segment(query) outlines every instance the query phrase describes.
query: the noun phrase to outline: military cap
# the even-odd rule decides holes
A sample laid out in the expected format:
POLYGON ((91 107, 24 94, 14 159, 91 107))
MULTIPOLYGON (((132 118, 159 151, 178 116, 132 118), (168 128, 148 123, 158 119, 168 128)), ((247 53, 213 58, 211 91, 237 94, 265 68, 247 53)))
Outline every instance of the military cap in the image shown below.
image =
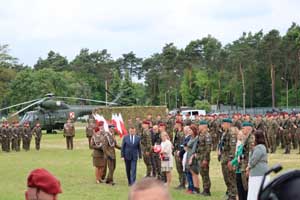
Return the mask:
POLYGON ((179 120, 178 120, 174 123, 183 125, 183 122, 179 120))
POLYGON ((199 123, 199 125, 208 125, 208 122, 205 120, 201 120, 199 123))
POLYGON ((242 127, 247 127, 248 126, 253 127, 253 124, 250 122, 243 122, 242 125, 242 127))
POLYGON ((145 121, 144 119, 143 124, 150 125, 150 122, 146 120, 145 121))
POLYGON ((222 122, 225 123, 232 123, 232 119, 230 118, 224 118, 222 122))
POLYGON ((32 171, 29 175, 27 179, 27 186, 39 189, 45 192, 46 193, 55 195, 62 192, 60 181, 54 176, 46 170, 42 168, 40 168, 32 171))
POLYGON ((160 123, 159 126, 161 127, 165 126, 163 127, 166 127, 166 124, 164 123, 160 123))

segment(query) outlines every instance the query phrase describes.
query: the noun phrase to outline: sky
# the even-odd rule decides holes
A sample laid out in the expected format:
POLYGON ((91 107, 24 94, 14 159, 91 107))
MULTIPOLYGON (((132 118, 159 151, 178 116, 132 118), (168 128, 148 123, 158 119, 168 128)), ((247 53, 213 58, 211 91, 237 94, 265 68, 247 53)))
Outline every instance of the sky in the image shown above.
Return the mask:
POLYGON ((209 34, 217 38, 224 45, 237 39, 245 32, 256 32, 262 29, 266 33, 272 29, 277 29, 283 35, 293 22, 300 23, 300 1, 294 0, 250 0, 246 1, 240 0, 104 0, 0 0, 0 45, 9 44, 10 54, 18 58, 19 62, 30 66, 34 65, 39 57, 45 58, 50 50, 57 52, 71 60, 77 55, 82 48, 87 48, 93 51, 107 49, 114 59, 122 56, 122 54, 132 51, 139 57, 145 58, 160 51, 165 44, 172 42, 179 48, 184 48, 190 41, 203 38, 209 34))

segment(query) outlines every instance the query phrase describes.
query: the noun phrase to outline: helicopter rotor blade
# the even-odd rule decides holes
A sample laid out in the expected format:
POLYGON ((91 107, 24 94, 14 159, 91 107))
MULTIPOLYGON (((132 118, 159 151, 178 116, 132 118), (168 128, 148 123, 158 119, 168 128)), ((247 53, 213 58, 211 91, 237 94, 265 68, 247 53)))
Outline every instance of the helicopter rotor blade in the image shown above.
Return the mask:
POLYGON ((116 103, 123 95, 123 91, 121 91, 109 105, 108 103, 109 106, 113 104, 117 104, 116 103))
POLYGON ((45 98, 44 98, 42 99, 41 99, 29 105, 18 111, 10 116, 11 117, 13 117, 26 110, 31 107, 36 105, 39 104, 44 101, 45 98))
POLYGON ((81 100, 93 102, 100 103, 102 103, 107 104, 105 103, 109 104, 113 104, 117 105, 117 103, 111 102, 102 101, 98 100, 88 99, 83 98, 71 97, 61 97, 59 96, 54 98, 63 99, 68 99, 81 100))
POLYGON ((23 105, 31 103, 37 101, 42 100, 40 99, 36 99, 34 100, 33 100, 25 102, 20 103, 10 106, 3 108, 0 109, 0 111, 6 110, 12 108, 23 105))

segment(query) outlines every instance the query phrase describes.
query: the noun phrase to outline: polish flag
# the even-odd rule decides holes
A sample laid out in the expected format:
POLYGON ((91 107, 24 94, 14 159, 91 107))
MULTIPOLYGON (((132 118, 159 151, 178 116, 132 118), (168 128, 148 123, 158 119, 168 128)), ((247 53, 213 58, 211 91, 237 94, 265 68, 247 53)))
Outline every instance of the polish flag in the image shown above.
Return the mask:
POLYGON ((126 129, 125 126, 121 113, 119 113, 118 117, 120 122, 123 135, 127 135, 128 134, 126 129))
POLYGON ((97 114, 94 114, 94 117, 97 122, 103 121, 104 123, 104 125, 103 126, 105 131, 108 132, 109 130, 108 124, 106 119, 101 115, 97 114))
POLYGON ((117 115, 116 114, 112 114, 112 122, 115 127, 116 130, 120 137, 122 138, 123 135, 121 127, 120 122, 118 119, 117 115))

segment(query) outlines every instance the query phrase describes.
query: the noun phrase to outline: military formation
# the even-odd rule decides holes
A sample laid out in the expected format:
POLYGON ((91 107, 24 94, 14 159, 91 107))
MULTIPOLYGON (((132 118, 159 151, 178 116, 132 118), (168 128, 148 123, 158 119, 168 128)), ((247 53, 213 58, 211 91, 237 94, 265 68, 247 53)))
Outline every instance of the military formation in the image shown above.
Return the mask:
POLYGON ((33 136, 35 139, 35 146, 36 150, 40 150, 40 144, 42 136, 42 131, 40 125, 40 124, 37 120, 33 129, 30 126, 28 122, 25 122, 23 126, 20 126, 18 122, 16 121, 12 122, 11 124, 7 121, 5 119, 0 127, 0 144, 3 152, 17 151, 15 152, 17 152, 21 150, 21 144, 24 151, 29 151, 32 138, 33 136))

